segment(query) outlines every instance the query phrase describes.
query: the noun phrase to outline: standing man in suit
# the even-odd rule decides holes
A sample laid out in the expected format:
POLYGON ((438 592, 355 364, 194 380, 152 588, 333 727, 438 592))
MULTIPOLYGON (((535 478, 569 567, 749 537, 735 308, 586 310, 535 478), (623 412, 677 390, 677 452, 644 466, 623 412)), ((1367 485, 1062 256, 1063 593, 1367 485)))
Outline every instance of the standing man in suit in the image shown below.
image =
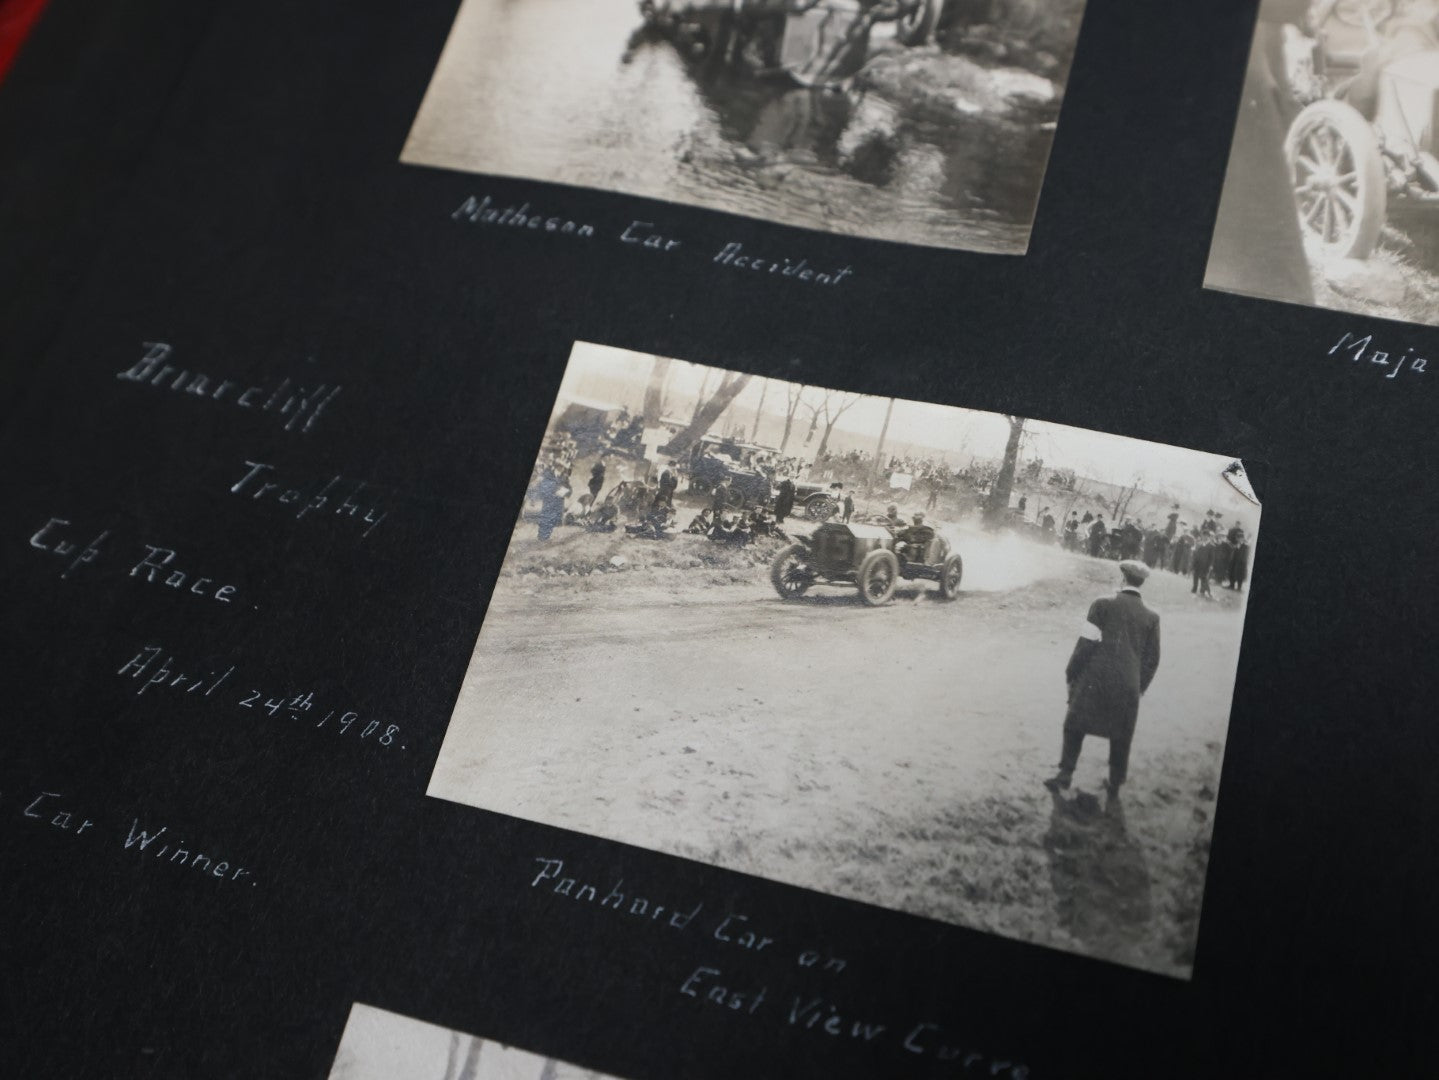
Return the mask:
POLYGON ((793 511, 795 500, 795 486, 792 479, 786 474, 778 483, 775 505, 775 516, 778 523, 782 524, 793 511))
POLYGON ((673 498, 678 486, 678 479, 677 466, 674 461, 670 461, 667 468, 663 470, 659 478, 658 489, 654 502, 655 507, 665 506, 672 510, 674 509, 673 498))
POLYGON ((1192 559, 1192 593, 1204 597, 1212 596, 1210 588, 1210 577, 1214 566, 1215 544, 1210 536, 1202 535, 1194 551, 1192 559))
POLYGON ((1108 532, 1103 519, 1103 515, 1099 514, 1091 525, 1088 532, 1089 542, 1088 551, 1093 558, 1102 556, 1108 532))
POLYGON ((1129 753, 1141 699, 1155 675, 1160 661, 1160 616, 1145 605, 1139 592, 1150 571, 1144 563, 1129 559, 1118 564, 1124 584, 1116 596, 1098 599, 1093 603, 1065 671, 1070 699, 1063 727, 1062 752, 1057 774, 1044 782, 1053 793, 1069 788, 1086 734, 1106 738, 1109 743, 1109 777, 1106 787, 1111 800, 1116 800, 1127 775, 1129 753))
POLYGON ((722 478, 714 487, 711 498, 711 508, 713 512, 716 530, 722 529, 725 523, 725 517, 730 509, 733 498, 733 493, 730 484, 722 478))

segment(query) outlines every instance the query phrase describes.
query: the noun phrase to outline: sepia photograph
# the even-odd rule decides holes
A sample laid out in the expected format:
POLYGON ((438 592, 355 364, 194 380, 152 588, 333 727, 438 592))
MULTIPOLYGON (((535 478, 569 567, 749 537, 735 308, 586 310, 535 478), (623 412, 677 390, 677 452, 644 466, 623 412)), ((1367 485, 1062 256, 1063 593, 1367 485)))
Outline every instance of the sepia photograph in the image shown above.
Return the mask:
POLYGON ((464 0, 401 155, 407 163, 605 189, 845 235, 980 252, 1025 253, 1081 22, 1085 0, 464 0))
POLYGON ((1436 157, 1436 115, 1439 111, 1439 0, 1261 0, 1205 282, 1212 289, 1427 325, 1439 325, 1439 161, 1436 157))
POLYGON ((472 1035, 462 1033, 361 1003, 353 1004, 327 1080, 614 1080, 618 1078, 472 1035))
POLYGON ((1260 511, 1241 464, 1229 457, 1013 416, 849 393, 581 343, 575 344, 427 794, 976 929, 1183 978, 1190 974, 1260 511))

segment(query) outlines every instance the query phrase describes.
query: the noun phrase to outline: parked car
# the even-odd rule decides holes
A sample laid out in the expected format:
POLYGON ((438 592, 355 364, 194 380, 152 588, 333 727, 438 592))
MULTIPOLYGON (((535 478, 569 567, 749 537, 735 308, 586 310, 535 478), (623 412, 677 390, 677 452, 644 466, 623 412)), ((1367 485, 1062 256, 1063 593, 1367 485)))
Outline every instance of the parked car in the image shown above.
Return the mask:
POLYGON ((706 454, 693 462, 690 473, 689 490, 694 493, 707 493, 712 491, 723 481, 729 486, 731 506, 740 507, 759 505, 770 506, 773 502, 772 484, 768 475, 760 470, 741 466, 728 457, 706 454))
POLYGON ((1431 8, 1423 16, 1402 0, 1340 0, 1322 13, 1323 22, 1314 28, 1309 72, 1291 62, 1290 79, 1307 102, 1292 122, 1284 144, 1302 229, 1307 239, 1328 257, 1365 259, 1375 250, 1384 224, 1397 214, 1428 213, 1439 207, 1439 162, 1436 158, 1436 122, 1439 118, 1439 30, 1431 8))
POLYGON ((795 506, 801 510, 804 516, 810 519, 823 522, 840 512, 842 497, 836 498, 834 491, 824 484, 809 482, 795 482, 795 506))
POLYGON ((936 580, 940 597, 952 601, 958 594, 963 574, 963 560, 945 537, 936 534, 918 549, 902 543, 892 529, 884 525, 828 522, 819 526, 807 537, 800 537, 776 556, 771 565, 770 578, 777 593, 785 600, 797 600, 817 584, 856 586, 864 603, 876 607, 890 601, 900 580, 936 580))

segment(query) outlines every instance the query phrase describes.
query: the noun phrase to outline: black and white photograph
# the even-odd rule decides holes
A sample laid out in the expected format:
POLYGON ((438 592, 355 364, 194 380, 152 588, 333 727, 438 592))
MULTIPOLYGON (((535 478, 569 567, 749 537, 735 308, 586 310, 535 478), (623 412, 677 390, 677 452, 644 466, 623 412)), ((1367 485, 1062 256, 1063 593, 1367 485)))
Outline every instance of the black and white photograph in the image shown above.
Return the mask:
POLYGON ((428 791, 431 795, 895 909, 1182 978, 1190 974, 1260 510, 1240 461, 1218 455, 1008 415, 842 392, 578 342, 574 347, 428 791))
POLYGON ((363 1003, 353 1004, 327 1080, 614 1080, 618 1078, 480 1037, 455 1031, 363 1003))
POLYGON ((1206 278, 1208 288, 1427 325, 1439 325, 1439 163, 1435 121, 1439 108, 1439 0, 1261 0, 1206 278))
POLYGON ((464 0, 401 156, 406 163, 554 182, 644 196, 843 235, 1009 255, 1025 252, 1081 22, 1085 0, 464 0))

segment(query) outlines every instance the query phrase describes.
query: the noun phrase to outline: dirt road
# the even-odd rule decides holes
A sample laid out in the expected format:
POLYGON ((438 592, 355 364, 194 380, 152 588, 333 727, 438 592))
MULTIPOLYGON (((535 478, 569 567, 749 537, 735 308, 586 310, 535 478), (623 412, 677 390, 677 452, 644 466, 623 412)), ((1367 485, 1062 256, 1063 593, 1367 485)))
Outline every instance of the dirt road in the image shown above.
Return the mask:
POLYGON ((1063 669, 1090 601, 1116 588, 1114 564, 1022 544, 1022 553, 979 538, 965 546, 968 589, 951 604, 920 583, 880 610, 861 605, 853 589, 818 589, 800 601, 782 601, 761 583, 704 586, 660 574, 610 573, 578 583, 501 579, 429 793, 925 916, 1176 975, 1188 975, 1238 648, 1243 606, 1236 593, 1201 602, 1177 576, 1155 574, 1145 597, 1163 616, 1164 659, 1140 715, 1123 815, 1103 813, 1095 793, 1105 773, 1105 742, 1089 740, 1071 797, 1055 801, 1039 783, 1054 767, 1065 704, 1063 669))

